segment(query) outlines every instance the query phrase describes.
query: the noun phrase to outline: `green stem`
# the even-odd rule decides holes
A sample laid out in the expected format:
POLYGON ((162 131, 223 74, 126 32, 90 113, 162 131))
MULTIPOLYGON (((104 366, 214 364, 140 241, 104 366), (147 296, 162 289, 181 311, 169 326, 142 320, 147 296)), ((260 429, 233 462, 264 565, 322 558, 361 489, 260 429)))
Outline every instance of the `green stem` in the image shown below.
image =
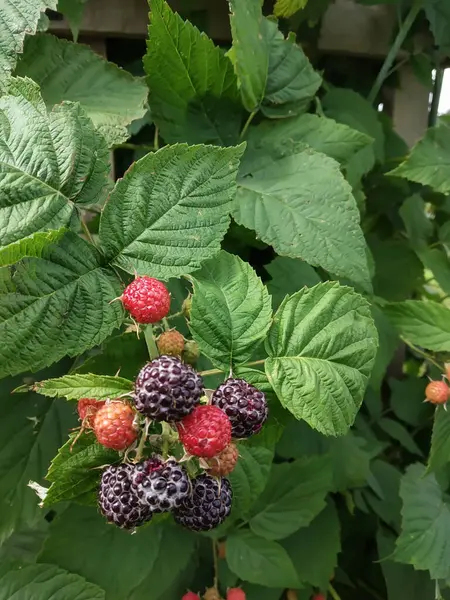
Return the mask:
POLYGON ((246 121, 240 135, 240 139, 242 139, 244 138, 250 124, 257 113, 257 111, 253 111, 249 116, 246 121))
POLYGON ((402 24, 399 30, 392 46, 373 85, 368 97, 368 101, 372 104, 374 103, 388 74, 392 67, 396 59, 404 41, 422 7, 422 0, 415 0, 410 10, 402 24))
POLYGON ((144 335, 148 350, 151 361, 159 356, 159 354, 153 333, 153 329, 151 324, 148 324, 144 329, 144 335))
POLYGON ((141 460, 146 441, 148 434, 149 428, 151 424, 151 420, 150 419, 146 417, 145 422, 144 430, 141 436, 141 438, 138 447, 136 451, 136 461, 138 462, 141 460))
POLYGON ((332 585, 331 586, 331 582, 328 587, 328 590, 333 600, 341 600, 341 599, 339 595, 332 585))
POLYGON ((154 141, 154 150, 156 150, 156 152, 159 148, 159 131, 157 126, 155 126, 154 141))
POLYGON ((214 563, 214 584, 213 584, 215 589, 218 590, 218 557, 217 544, 216 540, 212 539, 213 565, 214 563))
POLYGON ((80 219, 82 228, 88 240, 91 244, 95 246, 96 245, 87 225, 82 216, 83 215, 80 215, 80 219))
POLYGON ((162 321, 163 327, 165 331, 169 331, 170 330, 170 326, 167 318, 163 318, 162 321))
POLYGON ((423 351, 403 337, 401 337, 402 341, 414 352, 418 354, 424 358, 425 360, 429 362, 435 366, 440 370, 443 372, 445 371, 444 367, 434 360, 434 358, 425 352, 423 351))
MULTIPOLYGON (((204 371, 203 371, 199 373, 199 375, 204 376, 212 375, 217 374, 225 372, 224 371, 220 369, 212 369, 204 371)), ((248 367, 260 365, 265 363, 265 359, 261 359, 259 360, 250 362, 240 366, 244 367, 248 367)))

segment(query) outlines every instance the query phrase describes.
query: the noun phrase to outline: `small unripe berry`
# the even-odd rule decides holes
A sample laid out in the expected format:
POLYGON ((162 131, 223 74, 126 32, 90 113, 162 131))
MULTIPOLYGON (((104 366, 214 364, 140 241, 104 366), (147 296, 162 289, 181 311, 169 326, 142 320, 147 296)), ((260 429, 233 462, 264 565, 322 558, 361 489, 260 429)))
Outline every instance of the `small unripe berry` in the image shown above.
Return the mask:
POLYGON ((157 345, 160 355, 181 356, 184 349, 185 343, 183 335, 175 330, 170 331, 166 331, 160 335, 157 341, 157 345))
POLYGON ((183 358, 184 362, 189 363, 187 364, 195 365, 200 355, 200 350, 198 344, 193 340, 187 340, 184 347, 183 358))
POLYGON ((187 319, 190 319, 190 316, 192 304, 192 297, 190 294, 183 302, 182 307, 182 311, 184 315, 187 319))
POLYGON ((83 422, 83 426, 92 427, 93 425, 93 418, 97 411, 105 405, 105 401, 98 401, 95 399, 87 398, 83 398, 78 401, 77 405, 77 409, 80 420, 83 422))
POLYGON ((234 469, 238 460, 239 456, 238 450, 235 444, 231 443, 219 454, 207 460, 208 465, 212 468, 208 469, 208 474, 212 476, 225 476, 231 473, 234 469))
POLYGON ((426 400, 432 403, 437 405, 444 404, 448 401, 449 397, 450 389, 444 381, 431 381, 427 386, 425 392, 426 400))

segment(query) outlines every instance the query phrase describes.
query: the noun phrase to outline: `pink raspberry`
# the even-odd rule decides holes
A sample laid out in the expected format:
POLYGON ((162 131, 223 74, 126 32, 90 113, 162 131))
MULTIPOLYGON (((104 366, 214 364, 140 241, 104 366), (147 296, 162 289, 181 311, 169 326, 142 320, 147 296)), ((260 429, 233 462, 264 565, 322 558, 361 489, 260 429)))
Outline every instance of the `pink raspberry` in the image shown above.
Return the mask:
POLYGON ((145 324, 158 322, 168 314, 170 307, 170 295, 165 285, 158 280, 147 276, 142 277, 138 277, 126 287, 121 297, 124 308, 129 311, 132 317, 139 323, 145 324))
POLYGON ((185 448, 191 455, 208 458, 212 458, 221 452, 231 442, 231 424, 229 419, 225 413, 217 407, 209 405, 199 405, 177 425, 180 439, 185 448))

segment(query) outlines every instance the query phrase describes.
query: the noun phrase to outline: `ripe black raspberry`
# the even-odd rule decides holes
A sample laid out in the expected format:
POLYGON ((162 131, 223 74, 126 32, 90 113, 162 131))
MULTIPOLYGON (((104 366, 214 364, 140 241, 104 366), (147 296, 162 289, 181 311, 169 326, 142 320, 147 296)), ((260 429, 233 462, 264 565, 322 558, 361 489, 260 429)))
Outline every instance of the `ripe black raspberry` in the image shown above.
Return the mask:
POLYGON ((249 384, 245 380, 229 378, 213 392, 211 401, 213 405, 217 406, 225 412, 231 421, 232 431, 232 437, 237 438, 247 438, 256 433, 260 430, 268 415, 268 408, 264 393, 249 384))
POLYGON ((139 373, 135 383, 135 392, 134 399, 137 410, 143 414, 157 421, 179 421, 191 412, 198 403, 203 391, 203 380, 190 366, 183 363, 176 357, 162 356, 145 365, 139 373))
POLYGON ((136 487, 140 502, 148 506, 153 513, 169 511, 180 506, 182 502, 189 494, 191 490, 190 481, 184 468, 179 465, 174 459, 165 460, 160 456, 154 454, 151 458, 136 465, 134 471, 132 480, 136 487))
POLYGON ((100 510, 109 522, 113 523, 122 528, 130 529, 141 525, 150 520, 152 516, 152 512, 150 508, 140 502, 136 485, 132 481, 135 466, 127 464, 122 464, 117 466, 109 466, 103 472, 99 489, 98 502, 100 510))
POLYGON ((206 531, 214 528, 221 524, 230 513, 232 500, 232 491, 230 483, 226 478, 217 479, 205 474, 203 474, 192 480, 192 493, 186 497, 179 508, 174 511, 174 515, 175 521, 189 529, 196 531, 206 531))

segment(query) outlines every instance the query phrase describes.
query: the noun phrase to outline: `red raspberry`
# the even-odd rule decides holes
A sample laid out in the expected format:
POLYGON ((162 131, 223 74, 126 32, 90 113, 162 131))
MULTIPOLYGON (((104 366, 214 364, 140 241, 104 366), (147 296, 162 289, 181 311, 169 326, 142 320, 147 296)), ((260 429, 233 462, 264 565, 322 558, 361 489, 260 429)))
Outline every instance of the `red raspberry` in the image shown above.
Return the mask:
POLYGON ((93 417, 100 408, 105 405, 105 401, 98 401, 94 399, 88 398, 83 398, 78 401, 77 408, 80 420, 88 427, 93 427, 93 417))
POLYGON ((312 598, 312 600, 326 600, 326 596, 324 594, 318 593, 320 594, 315 594, 312 598))
POLYGON ((185 448, 191 455, 208 458, 212 458, 221 452, 231 442, 231 424, 229 419, 225 413, 215 406, 207 405, 201 405, 195 407, 193 411, 188 415, 177 425, 180 439, 185 448))
POLYGON ((431 381, 427 386, 425 392, 426 400, 434 404, 444 404, 448 401, 449 397, 450 390, 446 383, 442 381, 431 381))
POLYGON ((211 467, 208 471, 208 475, 219 477, 225 476, 231 473, 235 467, 239 457, 238 450, 235 444, 231 443, 219 454, 212 458, 208 459, 207 463, 211 467))
POLYGON ((244 591, 240 588, 230 588, 227 593, 227 600, 246 600, 246 595, 244 591))
POLYGON ((143 277, 138 277, 126 287, 121 297, 125 309, 129 311, 132 317, 139 323, 145 324, 158 322, 168 314, 170 307, 170 295, 166 287, 162 282, 150 277, 145 276, 143 277))
POLYGON ((199 595, 193 592, 188 591, 185 595, 184 594, 181 600, 201 600, 199 595))
POLYGON ((162 333, 159 337, 157 341, 157 346, 160 354, 163 355, 177 356, 181 356, 184 349, 185 343, 183 335, 175 330, 162 333))
POLYGON ((138 434, 137 429, 134 423, 135 413, 133 409, 127 404, 120 402, 111 402, 106 404, 95 413, 93 421, 93 429, 99 443, 106 447, 119 451, 124 450, 130 446, 136 439, 138 434))

